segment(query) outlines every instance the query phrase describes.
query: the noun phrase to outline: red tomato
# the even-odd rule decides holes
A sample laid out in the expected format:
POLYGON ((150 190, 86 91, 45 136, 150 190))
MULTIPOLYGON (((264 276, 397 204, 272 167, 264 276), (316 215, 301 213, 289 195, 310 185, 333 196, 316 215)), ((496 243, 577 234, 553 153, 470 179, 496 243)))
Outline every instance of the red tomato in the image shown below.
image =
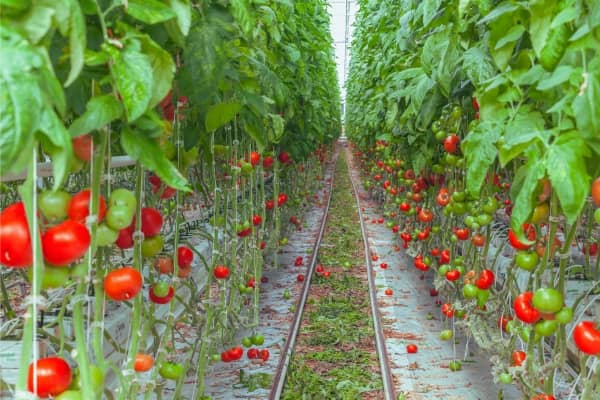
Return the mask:
POLYGON ((152 191, 154 194, 161 193, 160 196, 161 199, 169 199, 175 196, 177 190, 167 185, 163 185, 162 180, 158 176, 153 174, 149 177, 149 181, 153 187, 152 191))
POLYGON ((455 281, 459 279, 461 274, 459 270, 455 269, 449 271, 447 271, 445 275, 447 280, 450 281, 455 281))
POLYGON ((115 243, 120 249, 128 249, 133 247, 134 246, 134 242, 132 234, 133 232, 133 227, 128 227, 130 228, 126 228, 119 231, 118 237, 115 243))
POLYGON ((214 270, 213 273, 216 279, 225 279, 229 277, 230 272, 228 267, 223 265, 217 265, 214 270))
POLYGON ((455 234, 455 235, 459 240, 463 241, 468 239, 470 234, 469 229, 467 228, 459 228, 461 229, 456 229, 455 234))
POLYGON ((260 163, 260 159, 261 157, 259 153, 255 151, 254 151, 250 153, 250 164, 251 162, 252 166, 256 166, 260 163))
MULTIPOLYGON (((144 207, 141 211, 141 230, 144 234, 144 237, 153 237, 158 235, 162 227, 163 221, 162 216, 159 211, 154 208, 144 207)), ((135 226, 135 220, 132 225, 135 226)))
POLYGON ((234 361, 238 360, 243 356, 244 352, 242 347, 238 346, 237 346, 228 350, 229 355, 232 361, 234 361))
POLYGON ((600 330, 594 322, 590 321, 581 321, 575 328, 573 332, 573 338, 577 346, 583 353, 591 355, 600 355, 600 330))
POLYGON ((452 305, 448 303, 444 303, 441 308, 441 311, 443 315, 449 318, 451 318, 454 316, 454 312, 453 307, 452 305))
POLYGON ((385 295, 390 296, 393 294, 393 290, 389 288, 385 290, 385 295))
POLYGON ((143 284, 143 278, 140 272, 131 267, 124 267, 112 271, 107 274, 104 280, 104 289, 107 296, 116 301, 128 300, 136 296, 142 288, 143 284))
POLYGON ((89 162, 91 160, 93 152, 93 140, 92 136, 88 134, 85 134, 72 138, 72 145, 75 156, 80 160, 85 162, 89 162))
POLYGON ((55 266, 65 266, 70 264, 84 255, 90 246, 91 237, 86 226, 79 222, 68 220, 48 229, 42 236, 42 249, 45 261, 55 266))
POLYGON ((303 282, 305 279, 304 275, 302 274, 298 274, 296 278, 297 282, 303 282))
POLYGON ((185 246, 179 246, 178 249, 178 262, 180 267, 186 268, 191 266, 194 257, 194 253, 193 252, 189 247, 185 246))
POLYGON ((483 247, 485 244, 485 239, 486 239, 484 235, 477 233, 473 235, 471 239, 472 244, 476 247, 483 247))
POLYGON ((0 214, 0 264, 4 265, 8 267, 19 268, 27 267, 31 265, 33 261, 33 257, 30 233, 24 206, 23 202, 19 202, 6 207, 0 214))
POLYGON ((288 153, 284 151, 282 151, 278 156, 278 158, 281 163, 286 164, 290 162, 291 160, 291 159, 288 153))
POLYGON ((538 394, 531 398, 533 399, 530 400, 555 400, 555 398, 553 395, 545 394, 538 394))
POLYGON ((455 134, 454 134, 447 136, 443 144, 445 150, 449 153, 453 154, 457 152, 458 150, 458 146, 460 142, 460 138, 455 134))
POLYGON ((498 321, 498 327, 501 327, 504 332, 506 332, 506 330, 508 322, 512 320, 512 318, 504 315, 500 317, 498 321))
POLYGON ((513 307, 516 315, 520 320, 526 323, 532 324, 539 320, 541 316, 539 312, 534 308, 532 303, 533 293, 528 291, 521 294, 515 299, 513 307))
POLYGON ((262 361, 267 361, 269 358, 270 354, 268 350, 266 349, 261 349, 259 355, 262 361))
POLYGON ((259 358, 259 350, 255 348, 251 348, 247 350, 246 355, 247 353, 247 358, 251 359, 255 359, 259 358))
POLYGON ((252 222, 254 226, 257 226, 261 224, 262 223, 262 219, 261 215, 255 214, 252 218, 252 222))
POLYGON ((49 357, 36 360, 36 374, 34 378, 34 368, 33 363, 29 365, 28 376, 28 391, 44 398, 51 396, 56 396, 67 390, 72 380, 71 368, 65 360, 59 357, 49 357), (37 386, 34 392, 34 382, 37 386))
POLYGON ((436 203, 440 206, 444 207, 447 206, 450 201, 450 196, 447 190, 443 188, 442 188, 438 194, 436 198, 436 203))
POLYGON ((482 290, 486 290, 492 287, 495 277, 493 271, 492 271, 488 269, 484 269, 480 274, 479 279, 477 279, 476 284, 477 287, 482 290))
POLYGON ((165 304, 169 303, 174 296, 174 288, 171 286, 169 290, 167 295, 162 297, 157 296, 154 292, 154 287, 149 288, 149 298, 153 303, 158 304, 165 304))
MULTIPOLYGON (((90 215, 91 199, 91 192, 88 188, 72 196, 68 206, 68 217, 72 220, 82 223, 86 223, 86 218, 90 215)), ((98 223, 102 222, 106 213, 106 202, 103 196, 99 195, 98 218, 98 223)))
POLYGON ((433 218, 433 214, 430 210, 426 209, 423 209, 419 212, 418 217, 419 221, 423 222, 424 223, 431 222, 433 218))
POLYGON ((231 356, 228 350, 221 353, 221 361, 224 362, 231 362, 232 360, 231 356))
POLYGON ((274 201, 272 200, 266 200, 265 205, 266 209, 271 210, 274 208, 274 201))
POLYGON ((136 356, 134 364, 134 370, 137 372, 144 372, 148 371, 153 367, 154 363, 154 359, 151 355, 140 353, 139 352, 136 356))
POLYGON ((508 236, 510 245, 514 248, 518 250, 528 250, 534 243, 536 239, 536 235, 534 227, 528 224, 524 224, 523 226, 526 236, 530 243, 520 241, 515 233, 512 229, 509 229, 508 236))
POLYGON ((263 158, 263 168, 265 169, 269 169, 273 166, 274 162, 274 160, 272 156, 266 156, 264 157, 263 158))
POLYGON ((512 356, 511 354, 512 364, 514 366, 521 366, 526 359, 527 354, 523 351, 513 351, 512 356))
POLYGON ((472 97, 472 105, 475 111, 479 111, 480 109, 479 104, 476 97, 472 97))
POLYGON ((278 207, 280 207, 284 205, 287 201, 288 200, 288 196, 284 193, 280 193, 278 197, 277 202, 278 207))
POLYGON ((414 344, 410 344, 406 346, 407 353, 412 354, 417 353, 418 349, 418 347, 414 344))

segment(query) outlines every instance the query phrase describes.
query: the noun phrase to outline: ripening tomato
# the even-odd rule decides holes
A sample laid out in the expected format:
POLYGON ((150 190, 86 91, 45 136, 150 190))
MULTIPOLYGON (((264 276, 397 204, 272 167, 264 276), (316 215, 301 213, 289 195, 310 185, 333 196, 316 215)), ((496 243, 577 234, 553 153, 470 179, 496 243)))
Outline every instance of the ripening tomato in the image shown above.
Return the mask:
POLYGON ((150 355, 142 353, 138 353, 136 356, 134 364, 134 370, 137 372, 144 372, 148 371, 153 367, 154 363, 154 358, 150 355))
POLYGON ((76 157, 80 160, 85 162, 89 162, 91 160, 93 152, 93 140, 92 136, 88 134, 85 134, 72 138, 72 143, 73 151, 76 157))
POLYGON ((124 267, 112 271, 107 274, 104 280, 104 289, 107 296, 116 301, 128 300, 136 296, 142 288, 143 284, 143 277, 139 271, 131 267, 124 267))
POLYGON ((460 141, 460 139, 456 134, 452 134, 452 135, 447 136, 443 144, 445 150, 449 153, 453 154, 457 152, 460 141))
POLYGON ((450 196, 448 192, 448 191, 443 188, 441 188, 436 198, 436 203, 440 206, 444 207, 447 206, 450 201, 450 196))
POLYGON ((28 385, 28 391, 42 397, 56 396, 67 390, 72 380, 72 372, 70 367, 64 359, 59 357, 49 357, 36 360, 36 366, 35 377, 33 362, 29 365, 27 385, 28 385))
POLYGON ((264 157, 263 158, 263 168, 265 169, 269 169, 273 166, 274 162, 274 160, 272 156, 266 156, 264 157))
MULTIPOLYGON (((68 206, 68 217, 72 220, 82 223, 86 223, 86 218, 90 215, 91 199, 91 192, 88 188, 72 196, 68 206)), ((98 214, 98 223, 102 222, 106 213, 107 206, 104 198, 101 194, 99 197, 98 214)))
POLYGON ((527 355, 524 351, 514 351, 511 355, 512 363, 513 366, 521 366, 526 359, 527 355))
POLYGON ((168 287, 168 291, 166 295, 162 296, 160 296, 155 292, 156 286, 156 285, 149 289, 149 300, 156 304, 165 304, 169 303, 174 296, 174 288, 171 286, 168 287))
POLYGON ((555 400, 555 397, 552 395, 540 393, 531 398, 531 400, 555 400))
POLYGON ((422 210, 418 213, 418 217, 419 221, 424 223, 431 222, 433 218, 433 213, 428 209, 420 209, 422 210))
POLYGON ((530 243, 519 240, 516 234, 513 229, 509 229, 508 236, 510 245, 517 250, 527 250, 533 245, 536 238, 536 233, 534 227, 528 224, 524 224, 523 227, 527 239, 530 243))
POLYGON ((146 238, 152 237, 158 235, 162 227, 163 221, 162 216, 159 211, 154 208, 144 207, 141 211, 141 230, 146 238))
POLYGON ((33 261, 33 257, 31 239, 24 205, 21 201, 11 205, 4 209, 0 214, 0 264, 14 268, 22 268, 30 266, 33 261))
POLYGON ((164 241, 162 235, 156 235, 156 236, 144 238, 142 242, 141 248, 143 257, 148 258, 153 257, 159 254, 162 250, 164 245, 164 241))
POLYGON ((393 294, 393 290, 389 288, 388 288, 386 289, 385 290, 385 295, 390 296, 393 294))
POLYGON ((600 355, 600 330, 595 322, 591 321, 581 321, 575 328, 573 332, 573 339, 579 350, 588 355, 600 355))
POLYGON ((223 265, 217 265, 214 270, 213 273, 216 279, 225 279, 229 277, 230 272, 228 267, 223 265))
POLYGON ((474 246, 477 247, 482 247, 485 245, 485 241, 486 239, 485 235, 479 233, 475 233, 471 238, 471 241, 474 246))
POLYGON ((193 251, 190 248, 186 246, 179 246, 178 249, 178 262, 179 266, 185 268, 190 267, 193 261, 194 255, 193 251))
POLYGON ((45 261, 55 266, 65 266, 70 264, 84 255, 90 246, 91 237, 87 228, 82 223, 70 220, 68 220, 48 229, 42 236, 42 249, 45 261))
POLYGON ((513 306, 516 316, 522 321, 529 324, 532 324, 539 320, 541 316, 539 311, 534 308, 532 303, 533 293, 528 291, 516 296, 513 306))
POLYGON ((591 189, 591 195, 592 199, 598 208, 599 206, 600 208, 600 177, 598 177, 592 182, 591 189))
POLYGON ((156 175, 152 174, 148 179, 153 188, 152 189, 152 193, 156 194, 160 193, 160 199, 169 199, 175 196, 177 190, 167 185, 163 184, 162 180, 156 175))

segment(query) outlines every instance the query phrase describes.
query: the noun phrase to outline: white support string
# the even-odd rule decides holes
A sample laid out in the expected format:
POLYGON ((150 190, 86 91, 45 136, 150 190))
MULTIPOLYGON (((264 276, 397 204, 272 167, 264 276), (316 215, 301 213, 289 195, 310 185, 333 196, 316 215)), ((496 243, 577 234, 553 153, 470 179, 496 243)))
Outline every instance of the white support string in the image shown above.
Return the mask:
MULTIPOLYGON (((38 262, 37 253, 36 249, 40 246, 38 231, 38 222, 36 217, 37 203, 37 196, 34 189, 32 193, 32 226, 33 236, 32 240, 33 272, 33 278, 31 300, 33 322, 32 327, 33 332, 32 339, 33 371, 33 391, 37 393, 38 384, 37 373, 37 361, 39 357, 37 334, 37 309, 39 299, 37 294, 39 285, 41 285, 40 278, 37 274, 38 270, 37 266, 38 262)), ((33 183, 37 182, 37 146, 33 146, 32 155, 32 167, 33 183)), ((23 398, 21 393, 19 393, 19 398, 23 398)))

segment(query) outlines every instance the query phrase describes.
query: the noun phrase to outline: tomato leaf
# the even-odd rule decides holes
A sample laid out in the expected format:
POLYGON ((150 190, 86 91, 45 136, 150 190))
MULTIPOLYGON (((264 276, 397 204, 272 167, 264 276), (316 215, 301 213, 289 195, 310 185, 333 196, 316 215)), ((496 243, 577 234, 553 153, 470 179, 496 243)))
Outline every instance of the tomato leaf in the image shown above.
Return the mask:
POLYGON ((507 45, 511 44, 519 40, 525 31, 525 27, 522 25, 515 25, 509 29, 505 36, 504 36, 497 41, 494 47, 494 50, 499 50, 507 45))
POLYGON ((586 168, 585 158, 591 155, 590 149, 577 130, 569 133, 562 134, 556 139, 548 149, 546 162, 548 175, 552 184, 552 186, 558 196, 563 211, 569 223, 573 223, 577 218, 584 206, 589 189, 591 180, 586 168))
POLYGON ((174 10, 173 10, 163 3, 157 0, 128 0, 126 12, 131 16, 147 24, 154 24, 166 21, 176 17, 177 16, 174 10))
POLYGON ((532 111, 527 107, 523 107, 512 120, 507 123, 505 129, 504 140, 499 150, 499 159, 503 167, 514 158, 522 154, 533 144, 537 142, 543 143, 547 140, 542 132, 544 131, 544 121, 542 115, 538 112, 532 111))
POLYGON ((33 135, 41 109, 43 96, 37 83, 36 70, 42 67, 44 61, 39 53, 27 41, 21 34, 3 26, 0 29, 0 60, 11 60, 11 62, 0 62, 0 169, 4 172, 17 171, 23 167, 17 161, 24 154, 30 155, 33 142, 33 135))
POLYGON ((570 77, 574 72, 575 68, 567 65, 563 65, 557 67, 548 78, 541 80, 535 89, 543 91, 551 89, 563 83, 568 81, 570 77))
POLYGON ((182 35, 186 36, 190 30, 192 18, 192 12, 190 2, 189 0, 169 0, 168 2, 172 10, 175 12, 176 16, 177 25, 182 35))
POLYGON ((91 98, 87 104, 85 113, 75 120, 69 128, 69 132, 72 137, 75 137, 92 131, 102 127, 114 120, 122 116, 123 112, 123 105, 118 101, 114 95, 108 94, 91 98))
POLYGON ((38 117, 39 130, 44 134, 41 139, 42 144, 45 150, 51 155, 54 180, 53 186, 53 190, 57 190, 62 186, 70 171, 69 169, 73 154, 71 141, 71 137, 61 121, 53 110, 49 107, 44 107, 41 113, 38 117))
POLYGON ((135 120, 147 110, 152 96, 154 83, 153 80, 153 69, 149 58, 144 54, 140 52, 139 41, 133 40, 126 45, 122 51, 112 51, 113 63, 111 67, 113 76, 118 90, 123 102, 128 120, 131 122, 135 120))
POLYGON ((462 57, 463 59, 463 67, 467 75, 475 87, 479 87, 484 82, 495 76, 496 71, 492 60, 486 51, 479 47, 472 47, 465 52, 462 57))
POLYGON ((538 183, 545 176, 546 165, 537 150, 531 151, 527 154, 527 162, 518 170, 517 175, 522 177, 521 183, 515 201, 511 216, 511 227, 521 241, 525 238, 522 226, 529 218, 532 212, 536 202, 536 191, 538 183))
POLYGON ((69 22, 69 45, 71 68, 64 86, 69 86, 78 76, 83 69, 84 61, 84 55, 86 47, 86 38, 85 19, 81 9, 77 0, 69 0, 70 15, 69 22))
POLYGON ((241 109, 241 104, 237 103, 220 103, 212 106, 208 109, 205 120, 205 127, 207 132, 211 132, 225 125, 232 120, 241 109))
POLYGON ((441 4, 441 0, 424 0, 422 4, 423 6, 423 26, 426 27, 434 19, 441 4))
POLYGON ((251 32, 255 25, 255 22, 250 10, 249 0, 230 0, 229 5, 230 3, 231 12, 235 19, 242 29, 243 32, 248 35, 251 32))
POLYGON ((496 143, 501 135, 502 126, 485 121, 483 121, 470 131, 461 144, 461 149, 465 155, 467 168, 467 190, 471 193, 475 194, 479 192, 486 176, 489 168, 495 160, 497 154, 496 143))
POLYGON ((121 144, 126 153, 134 159, 140 162, 146 168, 151 171, 156 173, 167 185, 176 189, 188 192, 190 191, 186 180, 172 162, 168 160, 157 142, 153 139, 147 137, 147 136, 134 131, 127 127, 121 131, 121 144))
POLYGON ((152 79, 154 83, 153 87, 152 96, 148 106, 148 108, 153 108, 166 96, 171 88, 175 70, 175 64, 170 54, 162 48, 148 36, 141 37, 141 40, 143 53, 148 56, 152 67, 153 75, 152 79))
POLYGON ((531 39, 532 45, 536 55, 539 57, 545 45, 550 29, 556 3, 556 0, 535 0, 530 3, 530 26, 528 31, 531 39))
POLYGON ((583 87, 581 91, 572 103, 575 119, 581 135, 586 138, 592 138, 597 136, 600 131, 600 107, 597 106, 600 104, 600 82, 596 75, 589 73, 587 76, 587 86, 583 87))

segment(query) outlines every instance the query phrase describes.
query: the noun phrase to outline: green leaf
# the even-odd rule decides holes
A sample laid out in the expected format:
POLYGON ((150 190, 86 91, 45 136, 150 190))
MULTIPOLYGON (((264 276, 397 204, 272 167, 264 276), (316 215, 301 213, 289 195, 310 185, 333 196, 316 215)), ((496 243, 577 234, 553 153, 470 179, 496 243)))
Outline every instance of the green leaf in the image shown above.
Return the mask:
POLYGON ((152 96, 147 108, 152 108, 159 104, 162 99, 167 95, 172 86, 172 83, 175 71, 175 64, 170 54, 162 48, 148 36, 141 37, 142 51, 149 59, 152 67, 153 74, 152 79, 154 83, 152 92, 152 96))
POLYGON ((84 57, 86 46, 86 36, 85 19, 81 9, 77 0, 69 0, 70 15, 69 24, 69 45, 71 68, 64 86, 69 86, 78 76, 83 69, 84 61, 84 57))
POLYGON ((567 219, 568 223, 572 223, 576 220, 584 206, 589 191, 591 179, 587 172, 585 158, 590 156, 591 153, 586 143, 576 130, 568 133, 562 134, 555 140, 549 148, 546 155, 547 159, 546 164, 547 172, 553 188, 559 199, 563 211, 567 219))
POLYGON ((441 4, 441 0, 424 0, 422 4, 423 4, 423 27, 427 27, 432 20, 434 19, 441 4))
POLYGON ((187 35, 190 29, 192 20, 192 14, 191 5, 189 0, 169 0, 169 4, 171 8, 176 14, 176 19, 179 29, 183 36, 187 35))
POLYGON ((507 45, 507 44, 511 44, 521 38, 521 37, 525 31, 525 27, 522 25, 516 25, 509 29, 506 35, 497 41, 494 50, 498 50, 507 45))
POLYGON ((118 90, 123 102, 128 121, 132 122, 145 112, 149 105, 153 94, 153 70, 149 57, 139 51, 139 41, 131 41, 120 51, 112 51, 113 59, 113 63, 111 66, 113 76, 118 90))
POLYGON ((479 47, 471 47, 463 55, 463 66, 468 77, 476 88, 480 86, 484 82, 488 80, 494 76, 496 72, 496 68, 493 64, 493 61, 488 54, 488 52, 479 47))
POLYGON ((545 175, 546 165, 541 158, 537 151, 531 151, 527 156, 527 162, 518 170, 517 175, 523 177, 516 197, 511 216, 511 227, 515 232, 523 234, 522 226, 529 218, 532 212, 536 202, 536 191, 538 183, 545 175))
POLYGON ((504 141, 499 150, 499 159, 503 167, 514 158, 522 154, 533 144, 537 142, 542 143, 546 143, 546 139, 543 133, 544 127, 544 121, 542 116, 539 112, 533 111, 524 106, 515 117, 506 124, 504 137, 504 141))
POLYGON ((176 12, 163 3, 157 0, 128 0, 126 10, 129 15, 147 24, 154 24, 166 21, 176 17, 176 12))
POLYGON ((207 132, 211 132, 225 125, 232 120, 241 109, 241 104, 237 103, 221 103, 211 106, 207 112, 205 120, 205 127, 207 132))
POLYGON ((250 10, 249 0, 230 0, 230 4, 231 12, 235 19, 242 29, 243 32, 248 35, 253 29, 255 25, 254 19, 250 10))
POLYGON ((3 173, 17 170, 23 166, 15 164, 23 153, 30 154, 38 118, 42 108, 42 94, 37 82, 36 70, 43 66, 43 59, 21 34, 0 25, 0 60, 10 60, 10 62, 0 62, 0 169, 3 173))
POLYGON ((471 130, 461 144, 461 148, 466 157, 467 175, 467 189, 470 193, 475 194, 479 193, 490 166, 494 163, 497 154, 496 143, 501 136, 502 126, 485 121, 481 121, 472 131, 471 130))
POLYGON ((53 190, 57 190, 61 187, 68 176, 70 171, 70 165, 73 157, 73 153, 71 141, 71 137, 61 121, 52 109, 48 107, 44 107, 38 121, 39 127, 39 131, 43 132, 42 140, 42 145, 52 158, 52 165, 54 181, 53 186, 53 190))
MULTIPOLYGON (((7 21, 20 30, 26 32, 28 38, 31 43, 36 44, 41 40, 42 40, 52 27, 54 17, 56 12, 54 4, 39 4, 37 3, 29 6, 29 10, 19 18, 14 20, 9 20, 7 21)), ((3 15, 2 20, 4 24, 6 20, 3 15)))
POLYGON ((110 94, 91 98, 87 104, 85 113, 74 121, 69 128, 69 132, 72 137, 75 137, 92 131, 102 127, 114 120, 118 119, 123 113, 123 105, 116 99, 114 95, 110 94))
POLYGON ((577 9, 574 7, 567 7, 557 14, 552 21, 550 28, 553 29, 558 27, 577 18, 577 9))
POLYGON ((155 140, 133 131, 127 127, 121 132, 121 144, 126 153, 131 157, 141 163, 144 167, 158 175, 165 184, 178 190, 182 190, 188 192, 190 191, 186 180, 172 162, 168 160, 158 144, 155 140))
POLYGON ((530 20, 529 35, 531 39, 533 49, 538 57, 540 56, 545 45, 548 34, 551 28, 551 24, 556 3, 556 0, 537 0, 530 2, 530 20))
POLYGON ((544 91, 555 87, 565 82, 567 82, 575 70, 572 66, 564 65, 562 66, 558 66, 553 72, 549 78, 541 80, 538 84, 536 88, 539 90, 544 91))
POLYGON ((496 6, 493 11, 488 14, 482 19, 478 21, 478 24, 483 24, 488 22, 493 21, 502 16, 506 14, 511 13, 522 7, 509 1, 505 1, 496 6))
POLYGON ((600 82, 595 74, 588 73, 587 78, 587 85, 582 87, 582 89, 573 102, 572 106, 574 113, 577 126, 581 135, 586 138, 590 138, 597 137, 600 131, 600 82))

